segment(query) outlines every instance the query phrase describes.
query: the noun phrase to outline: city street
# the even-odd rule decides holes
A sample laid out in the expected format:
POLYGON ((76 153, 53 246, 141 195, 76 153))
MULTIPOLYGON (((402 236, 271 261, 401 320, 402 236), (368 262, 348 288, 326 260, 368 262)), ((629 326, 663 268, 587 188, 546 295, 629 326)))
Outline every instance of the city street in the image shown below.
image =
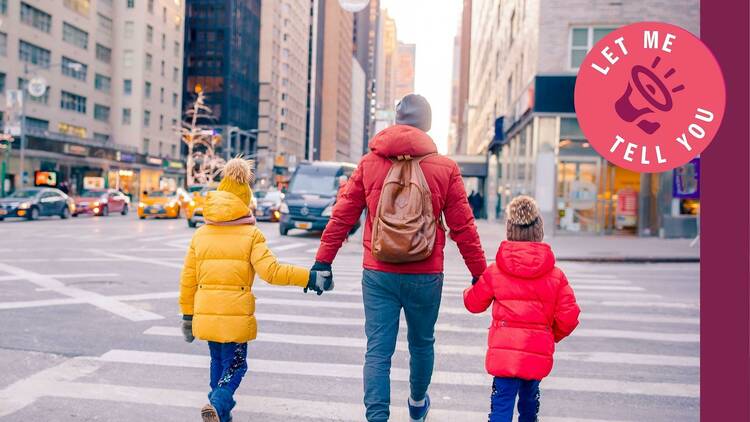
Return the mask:
MULTIPOLYGON (((208 349, 205 342, 185 343, 180 334, 177 298, 181 261, 193 232, 183 220, 139 220, 133 215, 1 222, 0 233, 0 421, 141 421, 180 422, 200 420, 199 410, 208 400, 208 349)), ((638 421, 698 421, 699 401, 699 268, 697 263, 651 264, 561 262, 582 307, 581 324, 571 337, 559 344, 553 374, 542 382, 541 421, 549 422, 638 421)), ((334 265, 335 290, 320 297, 294 288, 277 287, 255 280, 260 337, 248 347, 249 371, 238 392, 234 421, 364 421, 361 378, 364 353, 363 311, 361 301, 361 237, 359 233, 343 248, 334 265)), ((436 366, 430 393, 433 404, 429 422, 484 421, 488 412, 491 380, 483 368, 489 313, 472 316, 463 307, 461 293, 471 280, 453 243, 448 248, 442 310, 437 326, 436 366)), ((290 237, 280 237, 275 223, 259 223, 273 252, 283 261, 309 267, 313 262, 319 237, 292 231, 290 237)), ((405 326, 401 329, 392 371, 392 421, 407 421, 408 359, 405 326)), ((494 259, 496 244, 486 255, 494 259)))

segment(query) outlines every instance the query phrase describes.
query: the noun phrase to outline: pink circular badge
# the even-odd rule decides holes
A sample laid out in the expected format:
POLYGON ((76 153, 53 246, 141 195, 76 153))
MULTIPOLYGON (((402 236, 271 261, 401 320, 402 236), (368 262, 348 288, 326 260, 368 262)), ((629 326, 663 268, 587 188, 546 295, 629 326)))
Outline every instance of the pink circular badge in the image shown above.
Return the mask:
POLYGON ((575 86, 575 107, 581 129, 597 152, 613 164, 637 172, 663 172, 685 164, 702 152, 715 136, 724 115, 726 94, 723 76, 715 57, 697 37, 677 26, 656 22, 642 22, 618 28, 596 43, 581 64, 575 86))

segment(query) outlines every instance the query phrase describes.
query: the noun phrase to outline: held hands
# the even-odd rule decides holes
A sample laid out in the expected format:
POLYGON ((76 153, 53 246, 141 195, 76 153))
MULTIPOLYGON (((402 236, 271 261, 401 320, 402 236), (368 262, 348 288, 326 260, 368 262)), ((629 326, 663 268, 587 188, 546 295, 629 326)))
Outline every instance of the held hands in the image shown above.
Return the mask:
POLYGON ((307 293, 308 289, 315 291, 319 296, 325 291, 333 290, 334 284, 332 274, 331 264, 316 261, 311 270, 307 287, 304 288, 304 292, 307 293))
POLYGON ((192 316, 184 315, 181 326, 181 331, 185 341, 189 343, 193 342, 195 338, 192 332, 192 316), (188 318, 190 319, 185 319, 188 318))

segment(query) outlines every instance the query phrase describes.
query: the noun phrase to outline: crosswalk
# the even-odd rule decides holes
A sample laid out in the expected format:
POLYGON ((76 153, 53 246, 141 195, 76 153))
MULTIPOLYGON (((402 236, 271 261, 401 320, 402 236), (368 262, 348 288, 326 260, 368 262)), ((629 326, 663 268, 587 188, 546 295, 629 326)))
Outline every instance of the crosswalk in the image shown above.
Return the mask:
MULTIPOLYGON (((198 409, 205 401, 208 360, 205 343, 184 344, 178 325, 175 285, 190 232, 158 240, 156 235, 141 237, 118 248, 86 247, 83 255, 52 258, 87 267, 78 274, 26 269, 34 266, 33 261, 0 260, 0 283, 25 283, 61 296, 0 303, 0 313, 32 308, 86 306, 131 324, 130 339, 82 356, 68 358, 0 389, 0 421, 11 420, 45 398, 98 403, 103 410, 111 403, 146 407, 160 412, 159 421, 181 421, 186 419, 162 411, 170 409, 198 409), (145 268, 167 280, 161 289, 105 295, 70 286, 68 281, 104 278, 128 280, 128 268, 145 268), (113 261, 124 267, 105 271, 113 261)), ((561 263, 582 307, 581 324, 571 337, 558 345, 553 373, 542 382, 542 422, 696 421, 699 398, 699 322, 697 298, 674 297, 665 291, 655 290, 637 268, 605 272, 601 266, 572 263, 561 263)), ((334 266, 336 290, 319 297, 294 288, 271 286, 256 280, 258 338, 249 347, 248 376, 238 392, 235 421, 364 421, 361 392, 362 364, 365 349, 364 316, 361 300, 361 263, 356 244, 343 249, 334 266)), ((471 316, 463 307, 462 292, 470 283, 465 269, 448 251, 442 307, 436 330, 436 367, 430 391, 434 402, 430 422, 486 421, 491 379, 483 369, 489 313, 471 316)), ((408 346, 402 321, 392 372, 392 421, 409 420, 403 403, 408 392, 408 346)), ((318 241, 300 236, 288 239, 268 236, 271 249, 286 262, 311 265, 318 241)))

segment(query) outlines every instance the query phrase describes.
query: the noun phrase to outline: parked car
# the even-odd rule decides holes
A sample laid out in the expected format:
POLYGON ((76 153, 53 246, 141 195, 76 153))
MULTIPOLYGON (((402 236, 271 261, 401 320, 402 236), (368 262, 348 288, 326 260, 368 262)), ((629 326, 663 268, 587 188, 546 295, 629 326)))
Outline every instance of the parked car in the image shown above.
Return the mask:
MULTIPOLYGON (((348 163, 328 162, 300 163, 291 179, 288 190, 280 207, 281 219, 280 217, 279 231, 282 236, 286 236, 291 229, 299 229, 309 231, 320 231, 324 230, 330 218, 338 189, 339 177, 344 176, 350 177, 357 166, 348 163)), ((352 234, 359 228, 360 222, 352 230, 352 234)))
POLYGON ((115 189, 91 189, 82 191, 80 195, 75 197, 75 211, 72 215, 76 217, 82 214, 89 214, 99 216, 108 216, 110 212, 124 215, 128 215, 130 204, 130 198, 121 192, 115 189))
POLYGON ((185 209, 185 213, 189 227, 194 228, 200 223, 204 223, 203 210, 206 197, 208 193, 216 189, 216 186, 210 185, 194 185, 187 188, 190 195, 190 201, 185 209))
POLYGON ((145 192, 138 206, 137 214, 140 219, 144 219, 148 217, 155 217, 178 218, 180 215, 180 197, 174 192, 158 191, 145 192))
POLYGON ((285 195, 276 189, 271 191, 256 191, 254 195, 257 201, 257 207, 254 215, 258 221, 268 221, 275 222, 280 220, 281 216, 280 208, 285 195))
POLYGON ((40 217, 45 216, 58 216, 63 219, 67 219, 71 214, 75 212, 75 204, 74 200, 58 189, 37 187, 38 188, 28 188, 16 190, 13 194, 5 198, 0 199, 0 221, 6 218, 15 217, 26 218, 30 220, 35 220, 40 217))

